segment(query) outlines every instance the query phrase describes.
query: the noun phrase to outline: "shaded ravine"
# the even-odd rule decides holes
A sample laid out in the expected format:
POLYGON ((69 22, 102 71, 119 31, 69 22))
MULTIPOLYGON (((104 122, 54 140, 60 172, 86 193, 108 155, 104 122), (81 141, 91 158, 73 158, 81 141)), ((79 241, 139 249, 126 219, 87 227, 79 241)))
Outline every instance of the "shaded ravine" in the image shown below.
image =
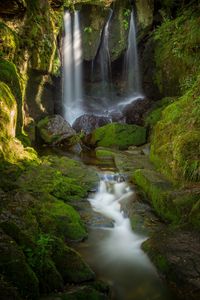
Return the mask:
POLYGON ((92 194, 88 200, 93 211, 89 214, 92 220, 89 220, 89 235, 87 241, 79 245, 77 250, 82 254, 84 258, 94 270, 98 279, 103 280, 108 283, 111 287, 112 294, 111 299, 116 300, 131 300, 135 299, 140 300, 151 300, 156 299, 163 300, 174 299, 165 287, 159 277, 156 270, 145 253, 141 249, 141 245, 148 237, 143 235, 134 233, 131 228, 131 224, 129 218, 121 210, 121 204, 129 200, 133 200, 135 193, 123 179, 120 175, 113 172, 100 174, 100 182, 99 187, 96 193, 92 194))

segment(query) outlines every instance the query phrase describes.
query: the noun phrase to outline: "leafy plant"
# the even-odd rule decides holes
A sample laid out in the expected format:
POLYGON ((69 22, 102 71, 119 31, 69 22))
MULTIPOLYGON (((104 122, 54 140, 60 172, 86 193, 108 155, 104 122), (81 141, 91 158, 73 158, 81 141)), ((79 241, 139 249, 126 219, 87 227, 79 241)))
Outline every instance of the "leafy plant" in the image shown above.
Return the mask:
POLYGON ((92 33, 93 29, 92 31, 92 27, 88 26, 89 27, 85 27, 84 30, 85 33, 92 33))

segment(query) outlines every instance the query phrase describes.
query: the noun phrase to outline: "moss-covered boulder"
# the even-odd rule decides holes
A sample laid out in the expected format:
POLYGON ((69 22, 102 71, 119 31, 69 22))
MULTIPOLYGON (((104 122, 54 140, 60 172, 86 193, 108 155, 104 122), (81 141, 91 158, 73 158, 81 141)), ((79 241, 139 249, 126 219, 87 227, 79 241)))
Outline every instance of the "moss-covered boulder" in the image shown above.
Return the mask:
POLYGON ((135 125, 131 125, 116 123, 112 123, 104 126, 93 131, 91 138, 89 143, 93 146, 111 147, 112 148, 127 149, 129 146, 134 145, 141 145, 145 143, 146 139, 146 129, 142 127, 135 125))
POLYGON ((74 140, 72 139, 76 134, 75 130, 70 126, 70 124, 59 115, 53 115, 55 116, 46 117, 38 122, 37 127, 39 131, 41 137, 44 142, 48 144, 52 144, 67 143, 67 141, 70 145, 70 141, 74 140))
POLYGON ((17 111, 16 118, 17 118, 16 129, 17 133, 20 134, 22 130, 23 122, 23 116, 22 97, 22 93, 21 89, 20 78, 15 65, 13 63, 3 59, 0 59, 0 80, 8 85, 10 89, 16 100, 17 107, 17 111))
POLYGON ((15 241, 11 239, 8 235, 4 234, 1 229, 0 234, 0 271, 10 283, 17 287, 22 297, 32 299, 37 299, 39 295, 39 285, 38 280, 36 276, 27 263, 24 255, 17 245, 15 241))
POLYGON ((83 165, 81 162, 75 161, 66 157, 59 158, 54 156, 50 156, 43 159, 42 163, 38 165, 29 165, 28 167, 18 179, 17 183, 23 191, 30 192, 37 197, 38 194, 50 194, 54 196, 67 202, 79 201, 85 198, 89 190, 94 187, 98 180, 95 170, 83 165))
POLYGON ((164 173, 169 177, 173 176, 177 180, 183 179, 189 181, 199 181, 200 177, 200 124, 199 120, 200 100, 200 93, 199 86, 200 78, 199 76, 193 86, 179 99, 165 108, 162 112, 161 120, 157 123, 153 130, 153 133, 151 137, 151 150, 150 157, 153 163, 164 173))
POLYGON ((155 48, 155 58, 156 66, 155 79, 160 90, 165 96, 171 96, 180 95, 184 89, 191 85, 199 71, 200 59, 198 48, 200 42, 199 29, 199 8, 195 4, 188 9, 183 10, 181 14, 176 18, 172 19, 166 18, 159 28, 158 27, 154 34, 154 39, 157 44, 155 48))
POLYGON ((166 180, 162 175, 158 173, 153 170, 143 169, 137 169, 133 174, 133 181, 145 192, 147 199, 151 204, 155 210, 158 215, 176 225, 189 224, 195 228, 199 230, 199 222, 195 218, 199 216, 199 208, 198 201, 200 194, 200 189, 193 187, 186 189, 175 188, 172 183, 166 180))
POLYGON ((79 253, 78 253, 74 250, 66 245, 60 240, 56 239, 54 243, 54 245, 52 255, 53 261, 54 261, 57 268, 62 276, 64 280, 64 282, 73 283, 80 283, 94 279, 94 273, 90 268, 83 260, 79 253))
POLYGON ((87 237, 87 233, 84 225, 77 211, 71 206, 59 200, 55 200, 51 202, 46 202, 40 205, 39 206, 37 211, 39 224, 42 229, 45 233, 49 233, 56 236, 63 238, 67 240, 73 240, 77 241, 82 240, 87 237))
POLYGON ((16 136, 15 135, 16 125, 17 107, 15 98, 12 93, 10 89, 5 83, 1 82, 0 83, 0 134, 1 138, 5 138, 9 136, 12 137, 16 136))
POLYGON ((1 39, 0 46, 0 57, 3 58, 13 61, 15 53, 18 45, 17 36, 14 32, 14 31, 9 28, 5 23, 1 22, 0 23, 0 35, 1 39))

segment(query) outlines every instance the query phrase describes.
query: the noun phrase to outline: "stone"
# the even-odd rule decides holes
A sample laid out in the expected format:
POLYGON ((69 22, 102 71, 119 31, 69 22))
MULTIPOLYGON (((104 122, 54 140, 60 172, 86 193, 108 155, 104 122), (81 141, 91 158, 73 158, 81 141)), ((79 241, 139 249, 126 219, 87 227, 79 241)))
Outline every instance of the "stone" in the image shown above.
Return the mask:
POLYGON ((146 113, 150 106, 150 101, 147 99, 138 99, 128 104, 123 108, 122 112, 127 124, 130 124, 143 125, 144 122, 143 115, 146 113))
POLYGON ((0 273, 4 275, 12 285, 13 283, 15 287, 17 287, 22 298, 31 299, 37 299, 39 295, 39 289, 38 280, 35 274, 31 269, 27 263, 24 255, 22 251, 18 246, 14 240, 13 240, 0 229, 0 273))
POLYGON ((121 150, 126 149, 130 146, 133 145, 141 145, 145 143, 146 139, 146 129, 143 127, 135 125, 122 124, 118 123, 111 123, 97 129, 93 131, 90 138, 89 143, 92 146, 99 147, 99 146, 103 147, 107 147, 116 148, 121 150))
POLYGON ((199 299, 200 295, 200 259, 199 255, 200 249, 200 243, 199 234, 200 233, 177 229, 175 230, 165 230, 167 229, 161 231, 153 236, 143 244, 143 248, 148 254, 162 276, 164 276, 166 281, 171 289, 177 294, 179 299, 190 299, 195 300, 199 299))
POLYGON ((63 243, 60 239, 55 239, 52 256, 57 269, 58 269, 63 278, 65 283, 81 283, 87 281, 94 280, 95 276, 94 272, 90 269, 90 268, 84 261, 78 252, 77 252, 63 243))
POLYGON ((38 122, 37 126, 40 136, 45 143, 54 145, 64 143, 69 143, 71 146, 71 138, 76 136, 76 132, 75 131, 67 121, 63 119, 60 115, 54 115, 52 116, 48 116, 38 122))
POLYGON ((101 127, 111 122, 109 117, 93 115, 87 114, 85 114, 76 119, 72 126, 76 131, 77 132, 81 132, 82 130, 85 134, 89 134, 95 129, 101 127))

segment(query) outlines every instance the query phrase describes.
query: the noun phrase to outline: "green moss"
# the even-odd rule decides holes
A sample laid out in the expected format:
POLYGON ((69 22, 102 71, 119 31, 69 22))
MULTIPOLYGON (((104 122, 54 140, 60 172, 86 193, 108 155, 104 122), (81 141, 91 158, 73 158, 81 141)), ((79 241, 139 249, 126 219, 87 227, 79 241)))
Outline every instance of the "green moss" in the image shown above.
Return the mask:
POLYGON ((96 150, 95 148, 95 153, 97 157, 98 158, 109 159, 113 159, 114 157, 114 153, 108 149, 102 149, 104 148, 100 149, 102 148, 97 148, 96 150))
POLYGON ((23 122, 22 107, 22 97, 21 88, 20 84, 19 77, 16 67, 13 63, 2 59, 0 59, 0 80, 8 85, 12 93, 15 97, 17 104, 17 128, 16 126, 17 133, 21 133, 22 129, 23 122))
POLYGON ((39 215, 39 222, 41 227, 44 232, 60 237, 71 240, 81 240, 87 236, 87 233, 78 213, 73 207, 58 200, 54 200, 53 202, 49 202, 43 203, 38 208, 37 212, 39 215))
POLYGON ((131 145, 140 145, 145 143, 146 139, 146 129, 142 127, 135 125, 131 125, 116 123, 110 123, 93 131, 90 143, 95 146, 110 147, 112 147, 122 149, 126 149, 131 145))
POLYGON ((155 254, 153 248, 151 246, 151 242, 149 241, 147 241, 142 244, 142 246, 143 250, 148 253, 153 261, 153 262, 157 268, 160 272, 166 274, 170 271, 170 267, 166 257, 160 254, 155 254))
POLYGON ((65 245, 61 240, 57 239, 55 239, 52 256, 53 259, 57 268, 61 274, 65 282, 75 283, 79 283, 90 280, 94 279, 94 274, 90 268, 83 260, 81 256, 74 250, 65 245))
POLYGON ((180 95, 182 90, 186 87, 188 88, 188 83, 193 83, 199 71, 200 61, 200 56, 198 48, 200 43, 199 28, 199 18, 198 7, 194 6, 181 12, 180 16, 174 19, 166 19, 159 28, 156 29, 154 37, 157 42, 157 45, 155 53, 155 57, 157 69, 156 76, 156 80, 161 92, 162 92, 166 95, 180 95))
POLYGON ((0 271, 10 283, 17 287, 22 297, 32 299, 37 299, 39 295, 38 285, 38 281, 35 275, 31 269, 27 264, 24 256, 22 251, 18 247, 14 240, 13 240, 8 236, 1 232, 0 239, 0 271))
POLYGON ((94 182, 92 181, 96 176, 93 179, 92 174, 88 169, 88 176, 86 179, 85 177, 87 173, 87 169, 83 167, 82 170, 82 164, 66 158, 61 159, 57 158, 50 157, 44 160, 42 164, 35 166, 29 166, 19 179, 18 183, 22 190, 35 194, 42 193, 48 193, 56 197, 65 201, 74 201, 81 200, 85 198, 89 189, 93 186, 94 182), (65 170, 64 166, 67 168, 65 170), (63 161, 64 165, 62 165, 63 161))
POLYGON ((160 101, 157 102, 154 108, 150 111, 145 119, 145 126, 152 128, 156 125, 156 124, 162 117, 162 111, 170 104, 175 100, 172 98, 167 97, 165 98, 164 98, 160 101))
POLYGON ((16 102, 14 97, 10 89, 5 83, 1 82, 0 83, 0 132, 1 143, 2 143, 2 138, 5 138, 10 136, 13 137, 15 136, 16 122, 16 117, 17 111, 16 102))
POLYGON ((175 187, 158 173, 151 170, 144 169, 142 170, 136 170, 133 175, 133 180, 145 193, 148 199, 151 203, 155 209, 156 213, 164 219, 170 221, 173 225, 190 224, 194 227, 199 228, 200 223, 198 221, 199 210, 198 201, 200 193, 198 190, 194 189, 183 190, 179 189, 175 189, 175 187))
POLYGON ((199 88, 200 78, 199 76, 194 85, 183 96, 163 110, 161 119, 154 128, 151 140, 151 150, 150 157, 153 163, 164 173, 169 177, 172 177, 176 180, 198 181, 200 178, 200 125, 199 117, 200 103, 200 92, 199 88))
POLYGON ((0 23, 0 35, 1 39, 0 48, 0 58, 4 58, 9 60, 13 60, 14 56, 18 46, 18 42, 16 34, 5 24, 1 22, 0 23))

